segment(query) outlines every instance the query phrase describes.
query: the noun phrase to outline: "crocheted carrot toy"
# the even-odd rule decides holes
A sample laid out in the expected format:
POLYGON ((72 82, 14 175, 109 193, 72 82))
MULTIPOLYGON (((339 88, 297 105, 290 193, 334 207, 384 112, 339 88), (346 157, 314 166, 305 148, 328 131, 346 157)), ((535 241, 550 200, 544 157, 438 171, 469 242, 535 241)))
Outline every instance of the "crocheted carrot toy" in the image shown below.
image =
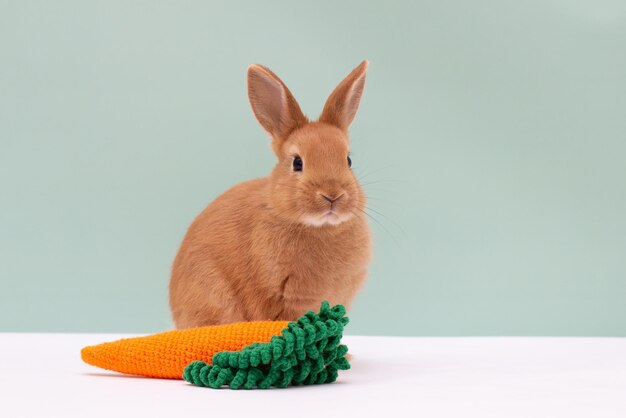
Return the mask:
POLYGON ((217 388, 227 385, 232 389, 251 388, 285 387, 290 385, 331 383, 337 379, 338 371, 351 368, 346 356, 348 350, 345 345, 340 344, 344 327, 349 321, 341 304, 331 308, 328 302, 323 302, 319 314, 309 311, 295 322, 277 321, 255 321, 171 331, 138 338, 130 338, 83 348, 81 352, 82 359, 89 364, 117 372, 160 378, 183 379, 197 386, 217 388))

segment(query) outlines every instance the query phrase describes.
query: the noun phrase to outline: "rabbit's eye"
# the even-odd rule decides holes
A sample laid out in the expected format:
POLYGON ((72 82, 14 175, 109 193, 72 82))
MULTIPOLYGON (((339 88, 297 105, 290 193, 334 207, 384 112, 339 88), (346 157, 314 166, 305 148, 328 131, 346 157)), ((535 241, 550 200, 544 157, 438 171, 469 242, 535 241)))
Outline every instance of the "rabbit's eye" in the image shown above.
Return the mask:
POLYGON ((351 167, 352 165, 352 161, 349 155, 347 158, 348 166, 351 167))
POLYGON ((292 167, 293 165, 293 170, 298 172, 303 170, 303 163, 301 157, 297 155, 296 155, 293 160, 292 167))

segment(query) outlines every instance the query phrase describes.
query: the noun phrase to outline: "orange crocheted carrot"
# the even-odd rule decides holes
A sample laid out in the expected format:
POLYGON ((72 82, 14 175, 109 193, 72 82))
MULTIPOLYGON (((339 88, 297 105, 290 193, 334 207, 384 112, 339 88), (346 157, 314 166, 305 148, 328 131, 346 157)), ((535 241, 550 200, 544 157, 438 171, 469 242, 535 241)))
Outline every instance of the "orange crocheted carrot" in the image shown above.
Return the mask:
POLYGON ((170 331, 143 337, 130 338, 83 348, 81 352, 82 359, 87 363, 98 367, 123 373, 160 378, 181 379, 185 368, 191 361, 200 360, 210 363, 214 354, 223 351, 238 351, 254 342, 269 342, 272 336, 279 335, 290 323, 286 321, 255 321, 170 331))
POLYGON ((248 389, 331 383, 337 379, 339 370, 348 370, 350 366, 347 356, 348 348, 341 343, 342 333, 349 320, 345 315, 345 307, 341 305, 331 307, 328 301, 322 301, 319 313, 308 311, 296 321, 263 321, 239 323, 165 332, 149 336, 125 339, 84 348, 81 353, 84 361, 95 366, 124 373, 160 378, 183 379, 194 385, 213 388, 229 387, 233 389, 248 389))

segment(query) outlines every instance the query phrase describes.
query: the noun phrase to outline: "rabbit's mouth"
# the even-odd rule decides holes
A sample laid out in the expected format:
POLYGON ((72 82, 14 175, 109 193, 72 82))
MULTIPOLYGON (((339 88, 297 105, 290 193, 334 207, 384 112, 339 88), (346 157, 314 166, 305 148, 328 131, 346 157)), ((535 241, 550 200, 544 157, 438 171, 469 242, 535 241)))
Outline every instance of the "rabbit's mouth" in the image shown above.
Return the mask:
POLYGON ((328 209, 324 213, 316 215, 312 214, 306 214, 301 217, 301 221, 305 224, 311 226, 318 227, 327 225, 334 226, 338 225, 348 220, 352 217, 350 213, 344 213, 338 212, 333 209, 328 209))

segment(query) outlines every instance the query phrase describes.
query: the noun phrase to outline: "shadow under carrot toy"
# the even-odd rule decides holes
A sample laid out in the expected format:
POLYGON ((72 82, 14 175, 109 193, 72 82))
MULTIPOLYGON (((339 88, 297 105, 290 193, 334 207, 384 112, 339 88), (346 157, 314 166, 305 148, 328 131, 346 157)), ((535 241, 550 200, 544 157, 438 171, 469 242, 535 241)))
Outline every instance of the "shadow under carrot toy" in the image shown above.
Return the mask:
POLYGON ((130 338, 83 348, 81 352, 82 359, 87 363, 98 367, 123 373, 159 378, 181 379, 198 386, 219 388, 225 385, 233 389, 267 388, 271 386, 286 387, 290 385, 331 383, 337 379, 339 371, 351 368, 346 356, 348 349, 341 342, 344 327, 350 320, 345 316, 346 310, 341 304, 332 307, 325 301, 321 306, 319 314, 309 311, 295 322, 279 321, 254 321, 170 331, 142 337, 130 338))

